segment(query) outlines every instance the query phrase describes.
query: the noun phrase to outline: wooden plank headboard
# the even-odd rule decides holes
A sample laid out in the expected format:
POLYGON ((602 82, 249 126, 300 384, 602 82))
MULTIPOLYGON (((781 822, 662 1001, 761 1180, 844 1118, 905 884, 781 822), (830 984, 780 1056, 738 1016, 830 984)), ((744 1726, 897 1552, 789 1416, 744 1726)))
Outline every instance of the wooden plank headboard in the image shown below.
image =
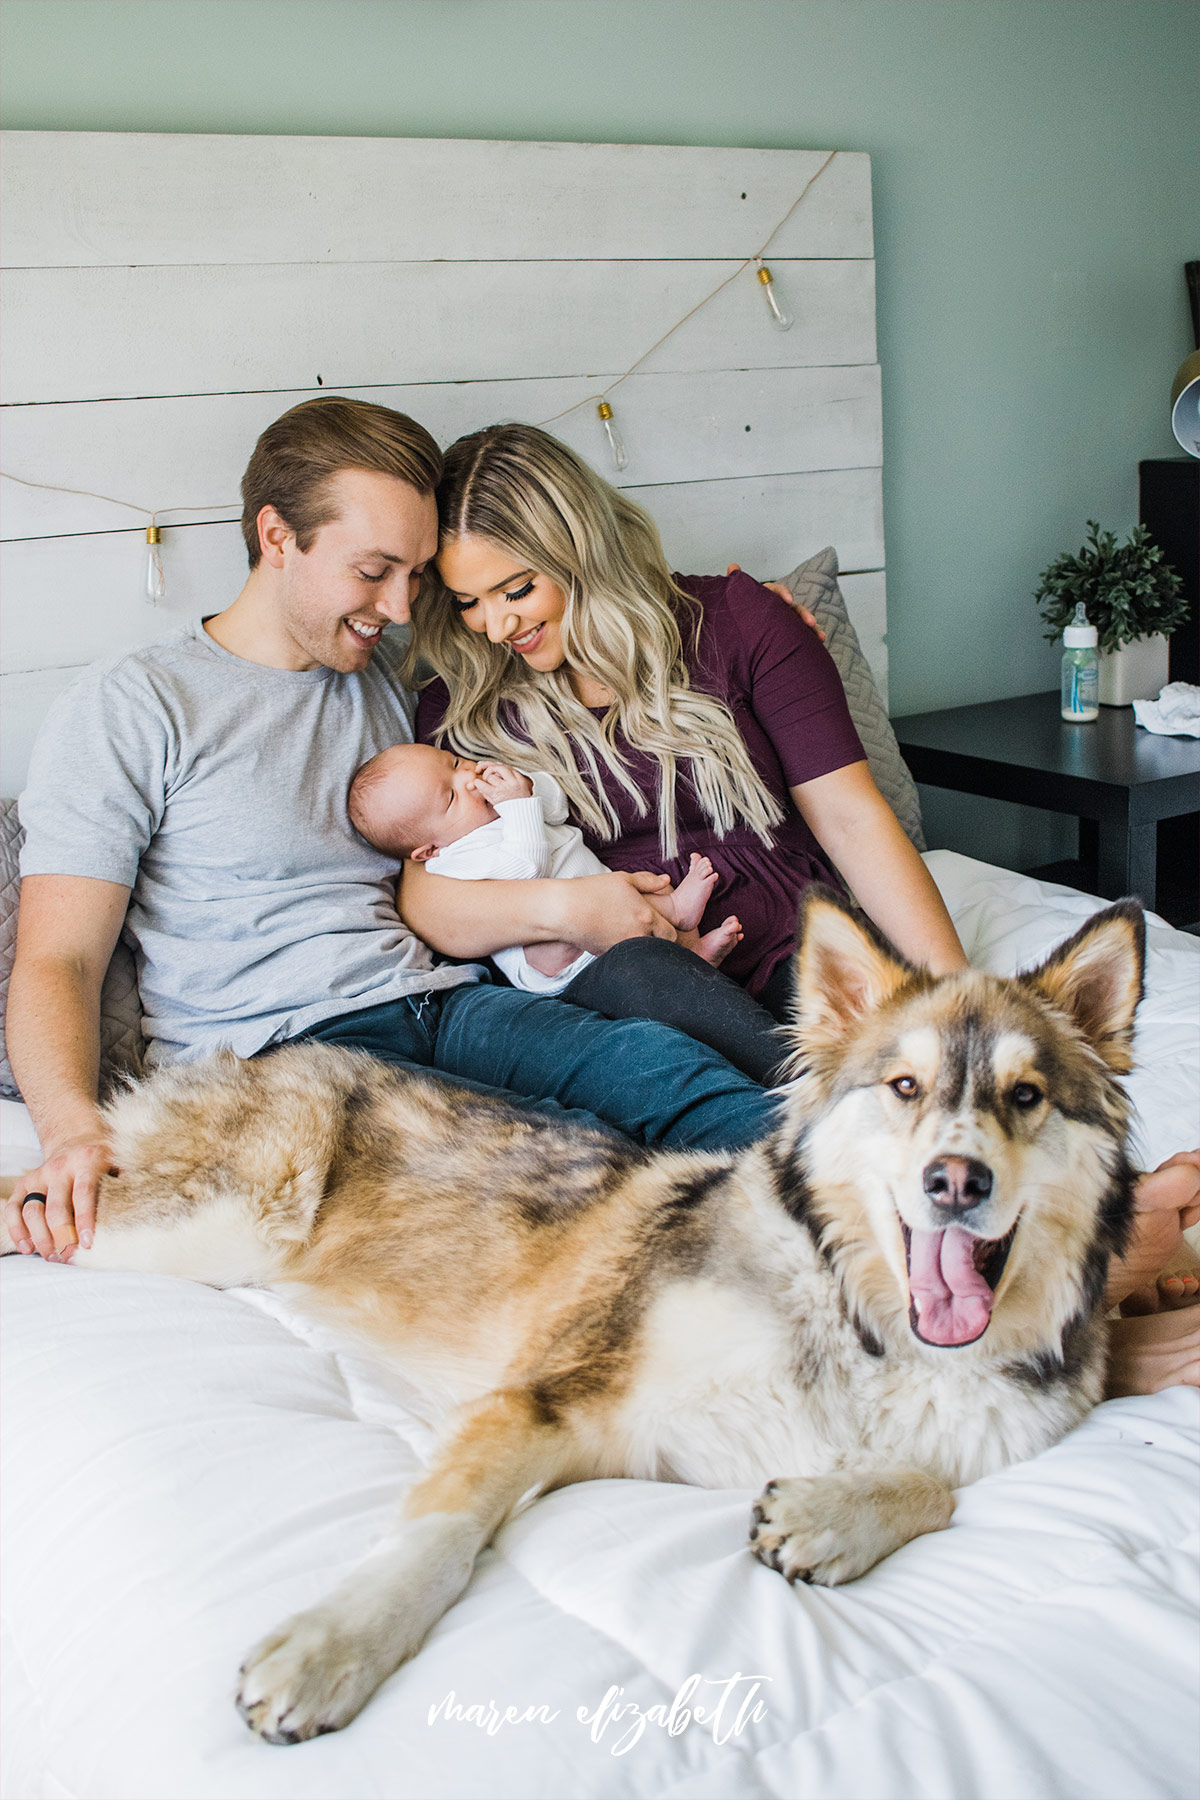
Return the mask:
MULTIPOLYGON (((11 794, 23 783, 30 743, 49 701, 89 660, 169 633, 184 615, 225 606, 245 579, 236 488, 256 435, 272 418, 309 393, 337 391, 378 399, 418 416, 442 441, 501 417, 543 421, 610 382, 764 239, 826 156, 817 152, 427 140, 5 132, 1 210, 6 293, 3 468, 15 475, 126 499, 149 509, 204 507, 164 516, 168 600, 154 607, 144 596, 144 520, 112 503, 4 484, 0 784, 11 794)), ((879 371, 876 364, 869 158, 839 153, 770 247, 770 263, 797 319, 786 335, 772 329, 750 268, 667 342, 613 397, 630 458, 619 478, 655 516, 674 567, 705 572, 736 559, 757 574, 779 574, 830 541, 839 549, 848 604, 880 683, 886 682, 879 371)), ((593 405, 550 427, 613 478, 593 405)))

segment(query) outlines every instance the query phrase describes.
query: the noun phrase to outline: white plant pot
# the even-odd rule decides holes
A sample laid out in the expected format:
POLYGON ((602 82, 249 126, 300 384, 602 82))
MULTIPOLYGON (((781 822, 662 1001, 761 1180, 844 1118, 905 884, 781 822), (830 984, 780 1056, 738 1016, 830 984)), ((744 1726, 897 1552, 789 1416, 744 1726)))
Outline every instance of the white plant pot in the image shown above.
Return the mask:
POLYGON ((1099 656, 1099 703, 1108 706, 1128 706, 1136 699, 1155 699, 1168 681, 1169 641, 1165 635, 1157 634, 1128 643, 1115 652, 1103 653, 1099 656))

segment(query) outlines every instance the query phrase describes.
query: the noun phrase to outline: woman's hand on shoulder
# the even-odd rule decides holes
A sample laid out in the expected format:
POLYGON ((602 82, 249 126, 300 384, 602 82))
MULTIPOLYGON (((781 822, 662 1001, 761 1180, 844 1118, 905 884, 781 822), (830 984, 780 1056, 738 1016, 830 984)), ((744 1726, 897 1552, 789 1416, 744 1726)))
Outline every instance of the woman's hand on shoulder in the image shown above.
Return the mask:
MULTIPOLYGON (((792 608, 809 628, 815 631, 822 643, 826 642, 826 634, 818 623, 814 614, 808 609, 800 605, 785 584, 775 581, 767 581, 760 584, 776 595, 792 608)), ((741 566, 732 562, 727 569, 727 575, 741 572, 741 566)))

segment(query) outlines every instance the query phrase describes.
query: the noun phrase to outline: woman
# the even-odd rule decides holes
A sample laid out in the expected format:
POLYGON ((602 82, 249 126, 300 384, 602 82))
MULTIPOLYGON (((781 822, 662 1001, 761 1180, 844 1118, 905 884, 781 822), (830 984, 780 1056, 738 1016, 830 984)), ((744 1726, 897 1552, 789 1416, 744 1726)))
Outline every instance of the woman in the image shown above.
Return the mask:
MULTIPOLYGON (((673 580, 649 517, 557 442, 532 426, 491 427, 451 446, 438 498, 443 521, 437 567, 414 609, 414 660, 423 653, 441 676, 421 697, 421 732, 471 755, 547 768, 563 785, 593 847, 612 868, 682 871, 693 848, 709 855, 726 876, 710 903, 710 919, 736 910, 746 928, 741 952, 726 963, 778 1015, 786 1006, 788 957, 796 900, 805 883, 837 867, 874 921, 910 959, 944 973, 967 962, 933 881, 871 780, 835 669, 815 636, 779 601, 745 577, 673 580)), ((1178 1382, 1200 1385, 1194 1273, 1154 1279, 1180 1256, 1182 1228, 1200 1221, 1200 1151, 1180 1152, 1139 1182, 1134 1242, 1110 1271, 1107 1298, 1136 1314, 1113 1326, 1111 1392, 1144 1394, 1178 1382)), ((502 941, 495 897, 497 887, 581 889, 586 883, 457 883, 405 864, 404 911, 419 934, 448 953, 479 954, 502 941)), ((775 1020, 720 974, 681 950, 669 969, 672 984, 687 978, 719 985, 717 1029, 695 1033, 720 1046, 722 1032, 745 1047, 757 1031, 764 1068, 779 1057, 777 1043, 761 1052, 775 1020)), ((562 996, 610 1012, 621 1006, 618 942, 562 996)), ((637 970, 641 1001, 671 1023, 667 992, 645 996, 650 979, 644 959, 637 970)), ((548 937, 563 936, 562 919, 521 913, 548 937)), ((662 953, 677 947, 641 937, 630 947, 662 953)))
MULTIPOLYGON (((874 922, 912 960, 944 973, 967 962, 937 889, 870 776, 835 667, 817 638, 782 602, 740 573, 718 578, 672 577, 648 515, 556 440, 532 426, 491 426, 451 446, 438 496, 442 525, 436 571, 414 609, 415 645, 442 677, 421 697, 420 732, 468 755, 546 769, 562 786, 590 846, 610 868, 685 874, 692 851, 709 856, 721 875, 700 929, 736 913, 744 934, 723 968, 778 1019, 786 1018, 797 899, 806 884, 843 878, 874 922)), ((431 902, 405 880, 405 909, 423 935, 431 902)))

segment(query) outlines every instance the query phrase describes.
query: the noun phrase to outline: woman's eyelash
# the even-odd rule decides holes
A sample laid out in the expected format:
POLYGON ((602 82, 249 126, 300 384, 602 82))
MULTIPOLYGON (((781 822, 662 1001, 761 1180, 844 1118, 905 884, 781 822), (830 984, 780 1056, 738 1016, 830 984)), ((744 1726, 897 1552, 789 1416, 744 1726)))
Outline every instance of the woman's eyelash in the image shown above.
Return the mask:
POLYGON ((476 602, 472 599, 462 599, 457 597, 451 596, 453 605, 456 611, 460 613, 464 613, 472 607, 476 602))
POLYGON ((531 578, 523 587, 518 590, 505 593, 505 597, 509 602, 518 600, 528 595, 532 590, 534 584, 531 578))

